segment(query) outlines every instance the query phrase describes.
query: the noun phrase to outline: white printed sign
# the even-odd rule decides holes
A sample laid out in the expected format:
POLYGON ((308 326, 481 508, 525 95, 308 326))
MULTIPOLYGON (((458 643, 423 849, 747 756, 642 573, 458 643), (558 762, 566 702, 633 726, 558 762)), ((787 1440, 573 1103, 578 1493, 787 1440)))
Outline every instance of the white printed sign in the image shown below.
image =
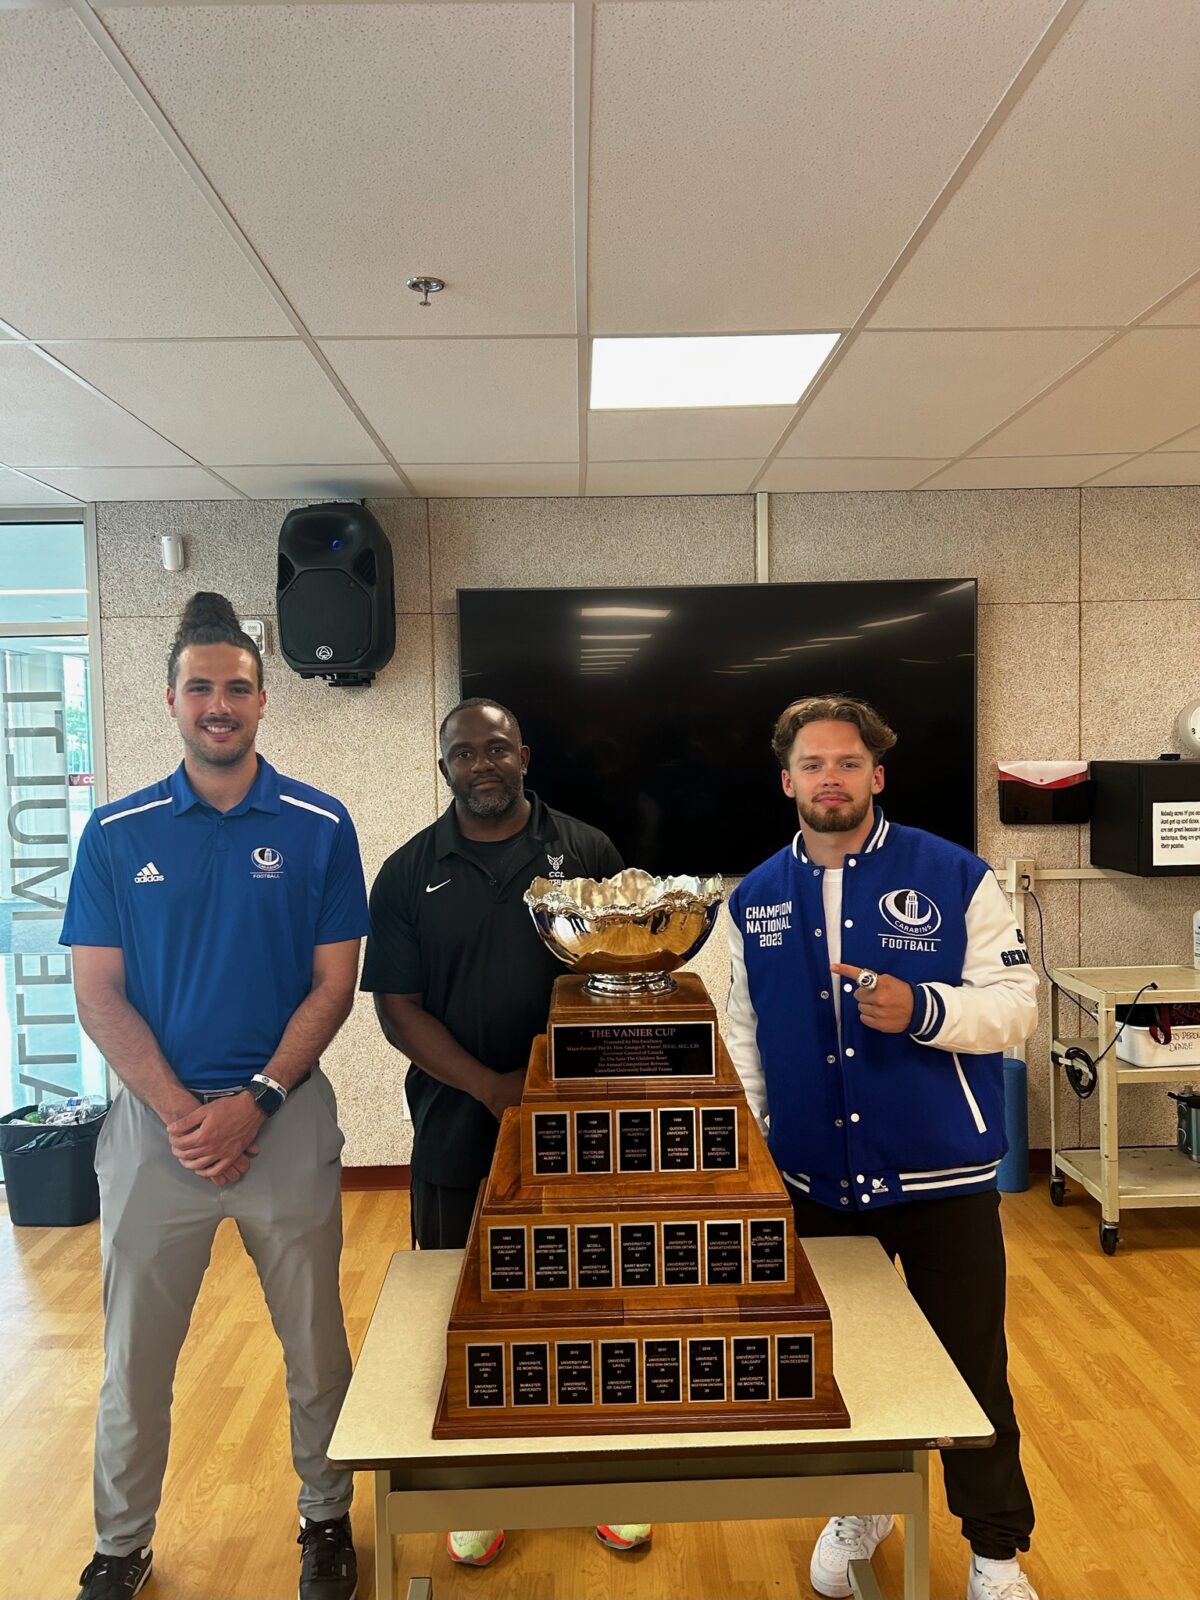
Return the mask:
POLYGON ((1155 802, 1152 806, 1152 861, 1154 866, 1200 866, 1200 802, 1155 802))

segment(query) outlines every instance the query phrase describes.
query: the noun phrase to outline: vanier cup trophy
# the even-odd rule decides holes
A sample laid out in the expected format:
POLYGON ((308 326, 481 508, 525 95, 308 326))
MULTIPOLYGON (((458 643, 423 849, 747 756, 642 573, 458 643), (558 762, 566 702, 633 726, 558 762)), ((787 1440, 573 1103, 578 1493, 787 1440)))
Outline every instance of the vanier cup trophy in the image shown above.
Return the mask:
POLYGON ((547 1032, 534 1039, 520 1106, 504 1112, 493 1163, 476 1210, 448 1326, 446 1378, 433 1430, 436 1438, 629 1432, 669 1433, 680 1428, 844 1427, 849 1419, 833 1376, 833 1333, 828 1308, 794 1231, 791 1205, 718 1031, 715 1008, 696 973, 673 973, 699 951, 715 924, 723 897, 720 877, 659 877, 628 869, 605 881, 535 879, 524 897, 542 940, 570 970, 554 983, 547 1032))

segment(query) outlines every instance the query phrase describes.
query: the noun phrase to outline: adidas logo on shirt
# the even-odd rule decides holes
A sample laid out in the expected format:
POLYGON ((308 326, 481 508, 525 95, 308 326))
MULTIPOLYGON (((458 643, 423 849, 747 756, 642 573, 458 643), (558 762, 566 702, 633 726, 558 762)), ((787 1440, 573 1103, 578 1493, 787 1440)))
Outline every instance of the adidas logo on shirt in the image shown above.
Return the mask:
POLYGON ((133 881, 138 884, 153 883, 159 883, 165 881, 164 876, 159 871, 153 861, 148 861, 136 874, 133 881))

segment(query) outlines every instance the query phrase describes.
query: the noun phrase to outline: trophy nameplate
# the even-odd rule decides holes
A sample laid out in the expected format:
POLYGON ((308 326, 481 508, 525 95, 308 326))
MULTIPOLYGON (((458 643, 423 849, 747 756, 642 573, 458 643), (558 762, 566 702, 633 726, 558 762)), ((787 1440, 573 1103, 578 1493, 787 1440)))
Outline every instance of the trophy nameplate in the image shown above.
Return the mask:
POLYGON ((638 1340, 600 1340, 600 1402, 602 1406, 636 1406, 638 1399, 638 1340))
POLYGON ((519 1291, 525 1289, 527 1284, 526 1259, 526 1237, 524 1228, 490 1226, 488 1232, 489 1287, 494 1290, 519 1291))
POLYGON ((680 1079, 712 1080, 716 1071, 716 1012, 701 982, 694 974, 681 974, 671 995, 621 999, 589 993, 584 979, 564 976, 555 982, 548 1025, 550 1077, 556 1082, 601 1081, 609 1079, 658 1081, 680 1079))
POLYGON ((550 1405, 549 1346, 544 1342, 512 1345, 511 1350, 512 1393, 514 1406, 546 1406, 550 1405))
POLYGON ((618 1229, 619 1247, 619 1282, 622 1289, 655 1287, 658 1282, 657 1229, 653 1223, 620 1223, 618 1229))
POLYGON ((573 1114, 575 1143, 575 1172, 582 1174, 611 1173, 613 1169, 612 1120, 611 1111, 577 1111, 573 1114))
POLYGON ((543 1177, 563 1176, 570 1172, 570 1161, 567 1112, 536 1112, 532 1113, 533 1149, 533 1171, 536 1176, 543 1177))
POLYGON ((793 1230, 789 1219, 761 1219, 751 1218, 749 1225, 748 1258, 750 1283, 783 1283, 787 1281, 787 1236, 793 1230))
POLYGON ((588 1224, 576 1226, 576 1287, 582 1291, 594 1291, 612 1289, 614 1281, 613 1224, 588 1224))
POLYGON ((503 1343, 481 1345, 467 1345, 466 1350, 466 1383, 467 1405, 472 1408, 489 1407, 503 1407, 505 1403, 503 1343))
POLYGON ((700 1166, 703 1171, 736 1170, 738 1166, 737 1116, 734 1107, 706 1107, 700 1107, 700 1166))
POLYGON ((688 1392, 690 1401, 707 1404, 720 1404, 726 1399, 726 1350, 724 1338, 718 1335, 688 1338, 688 1392))
POLYGON ((696 1152, 696 1107, 660 1107, 658 1111, 658 1145, 660 1170, 664 1172, 695 1172, 697 1167, 696 1152))
POLYGON ((649 1108, 627 1109, 617 1111, 617 1171, 621 1173, 646 1173, 654 1171, 653 1110, 649 1108))
POLYGON ((533 1288, 538 1291, 568 1290, 571 1286, 570 1263, 570 1231, 568 1226, 549 1225, 532 1227, 533 1288))
POLYGON ((739 1402, 769 1401, 771 1397, 770 1374, 770 1337, 747 1336, 743 1337, 734 1336, 732 1340, 733 1398, 739 1402))
POLYGON ((676 1339, 646 1340, 644 1344, 644 1392, 647 1403, 681 1403, 682 1396, 681 1340, 676 1339))
POLYGON ((775 1339, 775 1394, 779 1400, 806 1400, 812 1398, 814 1391, 813 1358, 813 1342, 811 1334, 777 1335, 775 1339))
POLYGON ((743 1282, 743 1232, 741 1223, 723 1220, 705 1222, 705 1280, 709 1285, 738 1286, 743 1282))
POLYGON ((662 1229, 663 1284, 667 1288, 699 1286, 701 1282, 700 1222, 673 1222, 663 1221, 662 1229))
POLYGON ((556 1346, 556 1405, 561 1406, 591 1406, 594 1401, 593 1347, 591 1342, 558 1342, 556 1346))

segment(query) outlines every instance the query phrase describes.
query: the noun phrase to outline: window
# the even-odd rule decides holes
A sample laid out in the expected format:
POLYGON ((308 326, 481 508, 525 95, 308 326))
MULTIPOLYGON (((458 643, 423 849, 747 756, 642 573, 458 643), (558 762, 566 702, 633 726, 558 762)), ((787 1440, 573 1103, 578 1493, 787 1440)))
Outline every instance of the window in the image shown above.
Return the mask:
POLYGON ((80 1028, 74 1002, 70 952, 58 944, 70 873, 82 830, 104 786, 97 768, 93 713, 99 702, 93 527, 80 515, 56 512, 6 514, 0 524, 0 814, 4 819, 0 837, 0 1112, 71 1094, 107 1094, 107 1073, 102 1059, 80 1028))

